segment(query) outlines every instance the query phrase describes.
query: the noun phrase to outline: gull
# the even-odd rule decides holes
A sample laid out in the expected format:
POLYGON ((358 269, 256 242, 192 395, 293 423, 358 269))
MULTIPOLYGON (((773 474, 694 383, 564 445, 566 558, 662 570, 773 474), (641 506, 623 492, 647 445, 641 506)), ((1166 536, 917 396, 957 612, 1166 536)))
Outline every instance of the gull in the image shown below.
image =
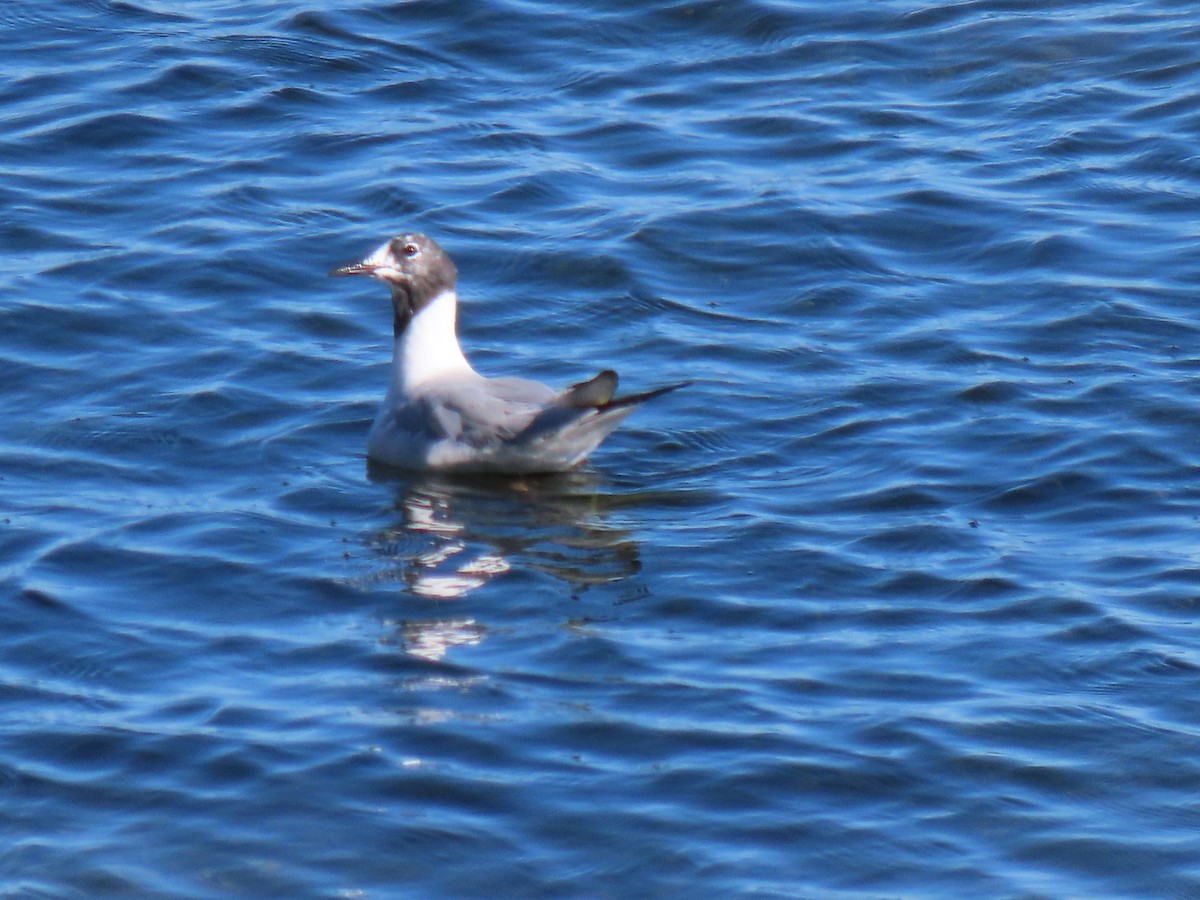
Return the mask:
POLYGON ((448 254, 430 237, 410 231, 389 239, 363 260, 331 271, 334 276, 365 275, 379 279, 390 287, 393 310, 394 351, 388 390, 368 435, 368 457, 381 463, 410 470, 518 474, 562 472, 577 466, 634 410, 645 401, 685 386, 688 381, 617 398, 617 373, 607 368, 591 379, 557 391, 537 381, 513 377, 487 378, 475 371, 466 359, 457 336, 457 271, 448 254))

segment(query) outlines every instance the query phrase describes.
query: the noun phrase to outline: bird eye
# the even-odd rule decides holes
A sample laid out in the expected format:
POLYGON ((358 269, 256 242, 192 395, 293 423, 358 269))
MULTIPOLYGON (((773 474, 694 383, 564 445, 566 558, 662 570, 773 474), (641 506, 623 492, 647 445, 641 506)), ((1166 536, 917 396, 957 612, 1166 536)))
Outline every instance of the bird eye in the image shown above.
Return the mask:
POLYGON ((420 248, 416 243, 408 242, 402 248, 404 255, 408 257, 414 257, 420 252, 420 248))

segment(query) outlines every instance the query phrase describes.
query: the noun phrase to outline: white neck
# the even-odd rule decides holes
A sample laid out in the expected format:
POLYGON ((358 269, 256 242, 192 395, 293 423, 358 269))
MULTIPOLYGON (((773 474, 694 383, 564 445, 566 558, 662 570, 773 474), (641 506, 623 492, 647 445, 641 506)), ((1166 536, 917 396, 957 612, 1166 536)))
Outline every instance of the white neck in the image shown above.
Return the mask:
POLYGON ((422 383, 434 378, 473 372, 462 351, 456 335, 456 292, 451 288, 439 294, 423 309, 415 315, 395 341, 391 381, 389 393, 409 394, 422 383))

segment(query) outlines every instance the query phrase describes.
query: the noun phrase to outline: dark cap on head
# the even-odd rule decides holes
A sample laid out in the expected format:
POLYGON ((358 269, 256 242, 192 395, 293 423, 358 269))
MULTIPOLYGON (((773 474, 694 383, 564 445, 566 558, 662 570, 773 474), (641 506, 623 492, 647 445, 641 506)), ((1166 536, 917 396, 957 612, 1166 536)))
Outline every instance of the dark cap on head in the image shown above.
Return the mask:
POLYGON ((332 270, 332 276, 369 275, 386 282, 391 290, 394 310, 394 331, 397 336, 405 329, 412 318, 443 292, 455 288, 457 271, 449 256, 432 238, 420 233, 407 232, 397 235, 379 247, 369 256, 359 262, 332 270))

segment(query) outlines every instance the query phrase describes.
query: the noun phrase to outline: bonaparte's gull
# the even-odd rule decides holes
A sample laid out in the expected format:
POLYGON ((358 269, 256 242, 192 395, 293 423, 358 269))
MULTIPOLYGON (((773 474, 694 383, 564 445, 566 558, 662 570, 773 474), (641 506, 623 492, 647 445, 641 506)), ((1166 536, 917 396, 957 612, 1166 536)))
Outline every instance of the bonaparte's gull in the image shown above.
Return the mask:
POLYGON ((591 379, 558 391, 538 382, 520 378, 485 378, 473 369, 464 356, 456 334, 456 269, 447 253, 432 239, 420 233, 403 233, 389 240, 362 261, 333 270, 330 275, 370 275, 386 283, 391 291, 394 316, 394 349, 390 385, 368 436, 368 457, 387 464, 410 469, 523 474, 564 471, 580 464, 641 402, 684 386, 680 383, 616 399, 617 374, 606 369, 591 379))

